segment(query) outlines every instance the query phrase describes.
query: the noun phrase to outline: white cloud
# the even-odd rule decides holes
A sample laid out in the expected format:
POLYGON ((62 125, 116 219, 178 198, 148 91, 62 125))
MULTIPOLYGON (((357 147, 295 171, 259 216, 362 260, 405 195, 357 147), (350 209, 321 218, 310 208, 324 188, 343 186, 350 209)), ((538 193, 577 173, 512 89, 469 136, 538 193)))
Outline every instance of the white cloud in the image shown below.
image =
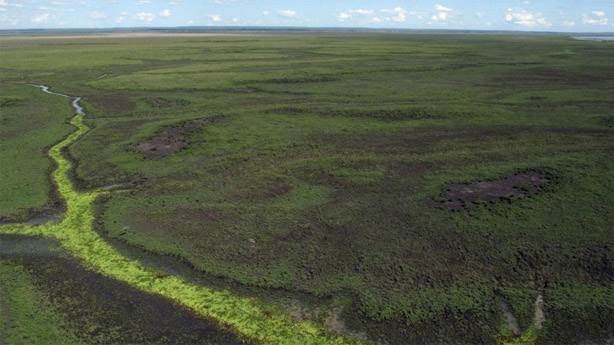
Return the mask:
POLYGON ((44 13, 42 14, 36 15, 31 18, 31 22, 35 23, 39 23, 43 24, 48 22, 51 16, 51 14, 49 13, 44 13))
POLYGON ((584 24, 593 25, 608 25, 609 21, 609 20, 604 11, 596 10, 597 11, 593 11, 589 14, 584 14, 583 17, 583 22, 584 24))
POLYGON ((379 11, 387 15, 384 19, 388 21, 391 21, 399 23, 404 22, 407 20, 408 16, 410 13, 405 9, 401 7, 396 7, 393 9, 383 9, 379 11))
POLYGON ((360 9, 352 9, 342 12, 340 12, 337 16, 338 21, 344 21, 350 19, 354 17, 363 17, 363 18, 368 16, 373 15, 374 11, 372 10, 362 9, 358 8, 360 9))
POLYGON ((168 9, 165 9, 158 14, 162 17, 163 17, 167 18, 171 16, 172 16, 172 12, 168 9))
POLYGON ((144 12, 140 12, 135 15, 136 19, 141 20, 139 21, 151 22, 156 19, 156 15, 154 13, 144 12))
POLYGON ((298 13, 296 11, 292 10, 282 10, 278 12, 279 15, 283 17, 290 18, 294 18, 296 17, 298 13))
POLYGON ((604 11, 596 10, 598 11, 592 11, 592 13, 594 16, 601 17, 605 17, 605 15, 606 15, 604 11))
POLYGON ((209 17, 211 21, 216 22, 220 22, 222 21, 222 17, 221 16, 217 14, 212 14, 214 15, 208 15, 208 17, 209 17))
POLYGON ((444 22, 448 21, 453 14, 453 9, 440 4, 436 4, 434 7, 435 13, 431 16, 431 20, 434 22, 444 22))
POLYGON ((528 27, 549 26, 553 25, 540 13, 530 12, 524 9, 516 9, 508 8, 506 12, 505 19, 508 23, 512 23, 518 25, 528 27))
POLYGON ((362 15, 368 15, 373 14, 373 12, 372 10, 362 9, 352 9, 354 10, 349 10, 349 13, 353 14, 362 15))
POLYGON ((348 13, 346 12, 342 12, 337 15, 337 19, 340 21, 344 21, 350 19, 351 17, 352 16, 348 13))

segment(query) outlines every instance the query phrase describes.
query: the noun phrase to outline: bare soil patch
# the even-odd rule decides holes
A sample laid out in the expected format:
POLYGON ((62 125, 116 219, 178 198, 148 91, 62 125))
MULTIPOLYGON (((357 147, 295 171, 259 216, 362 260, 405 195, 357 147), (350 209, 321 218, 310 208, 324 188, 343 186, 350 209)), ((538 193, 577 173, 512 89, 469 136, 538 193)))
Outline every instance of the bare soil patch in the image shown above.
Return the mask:
POLYGON ((265 196, 271 198, 279 197, 288 194, 293 188, 294 187, 288 184, 282 184, 280 185, 271 185, 269 189, 265 191, 265 196))
POLYGON ((505 201, 509 202, 535 194, 539 192, 552 181, 552 177, 545 173, 540 171, 531 170, 514 174, 497 180, 489 181, 482 181, 466 184, 451 184, 446 190, 440 202, 441 207, 449 210, 456 211, 468 208, 475 205, 505 201))
POLYGON ((201 129, 208 124, 219 121, 222 118, 218 116, 205 118, 184 122, 180 124, 162 129, 159 133, 147 140, 137 144, 134 147, 135 150, 141 153, 148 159, 160 159, 189 147, 190 143, 189 136, 196 131, 201 129))

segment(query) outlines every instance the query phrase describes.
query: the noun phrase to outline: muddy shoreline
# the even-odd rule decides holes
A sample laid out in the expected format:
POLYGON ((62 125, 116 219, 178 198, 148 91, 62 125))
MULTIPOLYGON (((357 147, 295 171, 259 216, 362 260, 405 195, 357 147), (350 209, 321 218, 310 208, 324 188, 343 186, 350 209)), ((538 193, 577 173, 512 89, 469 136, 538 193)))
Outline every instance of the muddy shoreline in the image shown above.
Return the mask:
POLYGON ((245 343, 227 330, 222 329, 213 321, 206 320, 162 297, 144 293, 126 284, 88 270, 62 248, 57 241, 46 238, 11 235, 0 235, 0 259, 25 268, 31 277, 37 289, 50 300, 54 309, 60 311, 67 323, 67 331, 84 341, 93 343, 158 344, 202 344, 237 345, 245 343))

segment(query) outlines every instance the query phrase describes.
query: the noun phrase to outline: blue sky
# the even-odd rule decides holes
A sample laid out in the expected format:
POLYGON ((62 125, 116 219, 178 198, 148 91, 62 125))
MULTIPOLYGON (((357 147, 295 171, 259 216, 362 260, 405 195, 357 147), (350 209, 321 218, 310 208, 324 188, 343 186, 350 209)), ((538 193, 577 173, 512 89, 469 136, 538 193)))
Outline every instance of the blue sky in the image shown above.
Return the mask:
POLYGON ((166 26, 202 26, 247 25, 331 27, 415 28, 474 29, 552 31, 587 31, 614 32, 614 0, 496 0, 486 1, 464 0, 408 0, 402 1, 380 0, 296 0, 292 1, 272 0, 257 1, 253 0, 0 0, 0 29, 39 28, 166 26))

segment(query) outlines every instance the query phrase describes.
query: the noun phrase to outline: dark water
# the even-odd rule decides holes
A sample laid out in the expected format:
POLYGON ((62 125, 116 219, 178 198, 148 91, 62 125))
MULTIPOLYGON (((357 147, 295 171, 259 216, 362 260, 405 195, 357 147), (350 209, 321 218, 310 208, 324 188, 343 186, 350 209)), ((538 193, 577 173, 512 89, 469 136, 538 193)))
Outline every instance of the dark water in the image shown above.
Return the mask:
POLYGON ((9 235, 0 235, 0 258, 10 258, 27 256, 30 257, 48 257, 65 255, 56 241, 49 239, 36 237, 32 237, 9 235))
POLYGON ((141 345, 168 344, 186 345, 197 344, 236 345, 244 343, 231 333, 222 329, 214 322, 200 318, 183 308, 162 297, 146 294, 124 283, 105 277, 84 267, 61 248, 57 241, 45 238, 8 235, 0 235, 0 260, 19 265, 25 268, 37 289, 49 298, 55 309, 62 314, 67 323, 68 329, 85 342, 95 340, 99 343, 110 344, 137 344, 141 345), (88 325, 84 330, 82 325, 88 325))

